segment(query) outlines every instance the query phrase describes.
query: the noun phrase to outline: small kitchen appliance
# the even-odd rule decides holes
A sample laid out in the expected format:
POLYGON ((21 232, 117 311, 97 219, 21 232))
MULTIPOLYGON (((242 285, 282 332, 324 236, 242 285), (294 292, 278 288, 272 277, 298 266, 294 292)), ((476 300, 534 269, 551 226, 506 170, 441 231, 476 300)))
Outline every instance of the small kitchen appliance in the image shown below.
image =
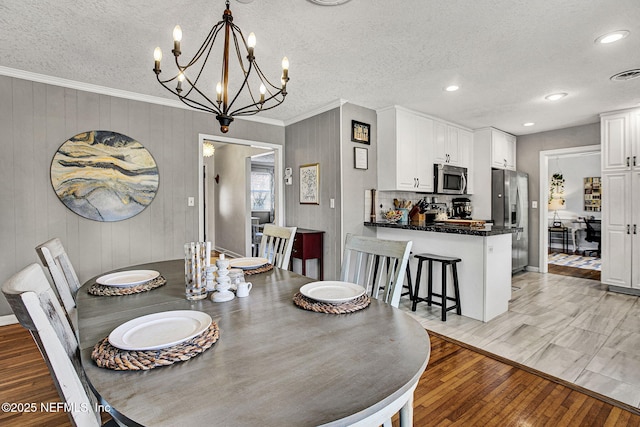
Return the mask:
POLYGON ((435 164, 434 167, 435 193, 440 194, 467 194, 467 168, 454 166, 446 164, 435 164))
POLYGON ((472 207, 470 199, 466 198, 454 198, 452 201, 452 209, 454 218, 459 218, 463 219, 471 217, 472 211, 472 207))

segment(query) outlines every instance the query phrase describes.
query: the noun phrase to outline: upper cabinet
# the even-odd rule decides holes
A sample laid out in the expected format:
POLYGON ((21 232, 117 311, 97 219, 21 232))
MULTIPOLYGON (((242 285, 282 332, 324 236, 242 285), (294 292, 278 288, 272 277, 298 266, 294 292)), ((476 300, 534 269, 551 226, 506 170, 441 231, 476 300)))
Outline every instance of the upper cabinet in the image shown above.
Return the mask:
POLYGON ((378 135, 378 190, 392 190, 433 192, 433 166, 434 162, 432 152, 433 148, 433 121, 429 118, 398 107, 393 107, 378 111, 377 121, 378 135))
POLYGON ((601 114, 602 171, 611 171, 632 170, 640 167, 640 109, 623 112, 601 114))
POLYGON ((476 145, 480 145, 485 149, 489 149, 490 159, 490 167, 498 169, 516 170, 516 137, 512 135, 494 128, 483 128, 475 132, 476 145))
POLYGON ((434 163, 445 163, 468 168, 467 192, 471 194, 473 190, 472 162, 473 158, 473 133, 468 130, 410 110, 395 106, 378 111, 377 121, 378 137, 378 190, 387 191, 392 190, 430 192, 434 192, 434 163))
POLYGON ((473 133, 465 129, 435 120, 434 123, 434 162, 464 167, 469 167, 472 156, 469 154, 472 149, 473 133))

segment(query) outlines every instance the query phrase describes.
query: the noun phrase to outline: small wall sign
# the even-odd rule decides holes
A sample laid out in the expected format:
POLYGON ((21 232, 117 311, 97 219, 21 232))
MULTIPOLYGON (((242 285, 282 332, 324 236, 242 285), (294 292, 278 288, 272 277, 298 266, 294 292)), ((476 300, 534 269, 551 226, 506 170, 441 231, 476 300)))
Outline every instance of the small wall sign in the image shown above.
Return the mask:
POLYGON ((370 144, 370 124, 363 123, 358 121, 352 120, 352 124, 351 139, 353 142, 357 142, 366 144, 370 144))

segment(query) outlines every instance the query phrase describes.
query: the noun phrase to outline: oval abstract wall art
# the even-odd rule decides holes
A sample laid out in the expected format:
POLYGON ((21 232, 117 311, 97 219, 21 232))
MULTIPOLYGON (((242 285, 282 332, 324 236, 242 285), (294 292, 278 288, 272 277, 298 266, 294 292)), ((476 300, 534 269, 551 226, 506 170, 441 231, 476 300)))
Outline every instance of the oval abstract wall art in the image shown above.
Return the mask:
POLYGON ((62 144, 54 155, 51 166, 51 180, 54 191, 65 206, 77 214, 88 219, 104 222, 121 221, 132 217, 143 211, 153 200, 157 192, 159 180, 157 165, 149 151, 139 142, 125 135, 109 131, 91 131, 76 135, 62 144))

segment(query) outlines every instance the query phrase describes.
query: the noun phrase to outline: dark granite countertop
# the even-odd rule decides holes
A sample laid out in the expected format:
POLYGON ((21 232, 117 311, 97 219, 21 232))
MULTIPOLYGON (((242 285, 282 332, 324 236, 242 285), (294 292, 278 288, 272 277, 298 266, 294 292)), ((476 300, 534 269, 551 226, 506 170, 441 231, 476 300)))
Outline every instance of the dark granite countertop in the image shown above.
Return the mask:
POLYGON ((471 228, 467 226, 461 226, 441 223, 421 224, 417 222, 401 223, 373 222, 364 222, 364 226, 412 230, 434 232, 457 234, 479 236, 489 236, 505 234, 511 234, 524 229, 520 228, 510 228, 491 226, 491 229, 485 229, 471 228))

